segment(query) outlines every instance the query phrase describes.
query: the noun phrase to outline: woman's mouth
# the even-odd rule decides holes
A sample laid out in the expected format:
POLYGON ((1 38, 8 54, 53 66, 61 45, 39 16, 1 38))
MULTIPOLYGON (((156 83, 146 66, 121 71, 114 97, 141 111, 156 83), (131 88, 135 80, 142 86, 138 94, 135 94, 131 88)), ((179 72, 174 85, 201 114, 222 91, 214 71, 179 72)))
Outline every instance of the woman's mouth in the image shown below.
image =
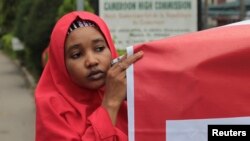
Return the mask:
POLYGON ((89 75, 88 74, 88 79, 93 81, 94 80, 98 80, 103 78, 105 74, 103 73, 105 72, 99 71, 91 71, 89 75))

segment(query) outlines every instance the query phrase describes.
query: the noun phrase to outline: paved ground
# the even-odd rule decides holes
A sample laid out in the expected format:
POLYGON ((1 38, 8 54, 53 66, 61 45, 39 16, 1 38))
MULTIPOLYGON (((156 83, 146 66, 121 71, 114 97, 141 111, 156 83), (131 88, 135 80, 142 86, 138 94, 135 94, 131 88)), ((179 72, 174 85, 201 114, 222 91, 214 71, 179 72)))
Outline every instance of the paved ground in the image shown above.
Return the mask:
POLYGON ((0 141, 34 141, 35 125, 35 109, 33 97, 33 91, 28 85, 27 81, 24 76, 24 74, 18 66, 9 59, 0 51, 0 141))

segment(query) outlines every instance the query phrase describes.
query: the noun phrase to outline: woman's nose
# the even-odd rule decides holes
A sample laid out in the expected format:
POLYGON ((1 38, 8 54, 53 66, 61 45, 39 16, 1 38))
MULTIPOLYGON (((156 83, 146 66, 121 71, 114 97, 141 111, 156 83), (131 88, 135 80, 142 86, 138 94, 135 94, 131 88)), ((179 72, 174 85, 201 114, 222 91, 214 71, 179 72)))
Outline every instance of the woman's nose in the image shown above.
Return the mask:
POLYGON ((94 54, 92 53, 88 53, 87 55, 86 53, 86 58, 85 63, 86 67, 92 67, 97 65, 98 64, 98 60, 94 54))

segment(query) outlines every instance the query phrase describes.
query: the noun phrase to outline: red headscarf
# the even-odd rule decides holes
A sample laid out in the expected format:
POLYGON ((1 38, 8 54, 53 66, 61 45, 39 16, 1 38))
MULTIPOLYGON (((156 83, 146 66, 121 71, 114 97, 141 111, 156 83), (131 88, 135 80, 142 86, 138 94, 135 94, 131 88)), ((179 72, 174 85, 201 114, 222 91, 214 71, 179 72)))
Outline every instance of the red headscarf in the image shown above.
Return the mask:
POLYGON ((116 140, 127 140, 127 111, 125 102, 121 107, 117 119, 117 125, 113 126, 108 114, 106 110, 101 106, 104 90, 100 89, 95 91, 84 89, 78 86, 72 82, 65 66, 64 53, 65 40, 66 38, 68 29, 74 20, 78 18, 94 22, 99 28, 105 38, 111 52, 113 58, 117 57, 117 54, 111 38, 109 30, 104 21, 97 16, 93 14, 86 12, 75 11, 65 15, 56 24, 51 35, 49 55, 49 59, 38 84, 35 95, 36 101, 36 141, 65 141, 98 140, 96 141, 103 140, 107 141, 116 140))

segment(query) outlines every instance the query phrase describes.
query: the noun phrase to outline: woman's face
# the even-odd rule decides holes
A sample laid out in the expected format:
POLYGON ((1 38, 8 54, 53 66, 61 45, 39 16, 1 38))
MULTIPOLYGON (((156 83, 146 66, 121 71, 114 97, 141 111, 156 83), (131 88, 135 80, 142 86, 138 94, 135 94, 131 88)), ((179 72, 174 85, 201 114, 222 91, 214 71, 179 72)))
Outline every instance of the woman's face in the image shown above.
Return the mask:
POLYGON ((82 87, 94 90, 99 88, 104 85, 105 81, 106 73, 110 67, 111 59, 112 61, 111 53, 105 40, 101 33, 94 27, 89 26, 85 27, 78 28, 72 31, 68 36, 66 40, 65 49, 65 61, 67 70, 73 82, 77 84, 82 87))

